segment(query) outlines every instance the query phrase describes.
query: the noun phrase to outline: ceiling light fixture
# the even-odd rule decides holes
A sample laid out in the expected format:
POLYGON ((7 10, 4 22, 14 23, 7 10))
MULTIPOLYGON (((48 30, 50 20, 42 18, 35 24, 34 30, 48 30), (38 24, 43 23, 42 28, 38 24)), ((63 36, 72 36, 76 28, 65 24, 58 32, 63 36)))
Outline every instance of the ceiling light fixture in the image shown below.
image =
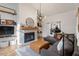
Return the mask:
POLYGON ((40 7, 39 8, 41 9, 37 10, 37 16, 39 20, 41 20, 45 18, 46 18, 46 16, 42 16, 42 4, 40 2, 40 7))

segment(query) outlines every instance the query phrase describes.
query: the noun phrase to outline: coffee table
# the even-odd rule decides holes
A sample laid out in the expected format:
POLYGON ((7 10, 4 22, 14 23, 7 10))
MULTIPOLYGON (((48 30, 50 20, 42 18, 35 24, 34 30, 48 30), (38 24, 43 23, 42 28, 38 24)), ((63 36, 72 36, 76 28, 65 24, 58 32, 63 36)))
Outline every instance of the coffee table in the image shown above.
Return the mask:
POLYGON ((30 46, 31 49, 38 53, 40 53, 42 48, 47 49, 49 48, 49 42, 44 40, 43 38, 39 39, 38 40, 31 43, 30 46))

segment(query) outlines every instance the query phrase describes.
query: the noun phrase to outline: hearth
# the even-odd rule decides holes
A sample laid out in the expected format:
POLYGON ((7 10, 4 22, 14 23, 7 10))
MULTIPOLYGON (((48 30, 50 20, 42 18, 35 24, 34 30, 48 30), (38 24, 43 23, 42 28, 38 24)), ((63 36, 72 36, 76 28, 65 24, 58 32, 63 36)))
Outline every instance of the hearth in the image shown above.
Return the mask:
POLYGON ((30 32, 28 33, 24 33, 24 43, 31 41, 33 41, 35 38, 35 33, 34 32, 30 32))

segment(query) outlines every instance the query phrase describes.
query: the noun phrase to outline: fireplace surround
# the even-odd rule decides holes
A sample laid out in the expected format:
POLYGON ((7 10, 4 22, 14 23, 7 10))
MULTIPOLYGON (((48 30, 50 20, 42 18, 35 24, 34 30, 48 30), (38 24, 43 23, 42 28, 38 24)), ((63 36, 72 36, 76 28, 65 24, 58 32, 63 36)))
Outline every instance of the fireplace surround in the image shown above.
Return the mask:
POLYGON ((37 40, 37 31, 33 30, 20 30, 18 31, 17 32, 17 44, 20 45, 25 46, 23 45, 28 45, 32 42, 37 40))

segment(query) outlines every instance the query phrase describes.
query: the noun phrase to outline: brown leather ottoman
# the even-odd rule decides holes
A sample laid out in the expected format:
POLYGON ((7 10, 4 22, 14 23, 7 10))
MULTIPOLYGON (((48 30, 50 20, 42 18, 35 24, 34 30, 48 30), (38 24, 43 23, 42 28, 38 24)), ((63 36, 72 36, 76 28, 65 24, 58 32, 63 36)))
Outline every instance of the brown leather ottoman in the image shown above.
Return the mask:
POLYGON ((48 42, 43 40, 44 39, 37 39, 39 40, 32 42, 30 45, 31 50, 32 49, 36 52, 40 53, 41 49, 44 48, 46 49, 49 48, 49 43, 48 42))

